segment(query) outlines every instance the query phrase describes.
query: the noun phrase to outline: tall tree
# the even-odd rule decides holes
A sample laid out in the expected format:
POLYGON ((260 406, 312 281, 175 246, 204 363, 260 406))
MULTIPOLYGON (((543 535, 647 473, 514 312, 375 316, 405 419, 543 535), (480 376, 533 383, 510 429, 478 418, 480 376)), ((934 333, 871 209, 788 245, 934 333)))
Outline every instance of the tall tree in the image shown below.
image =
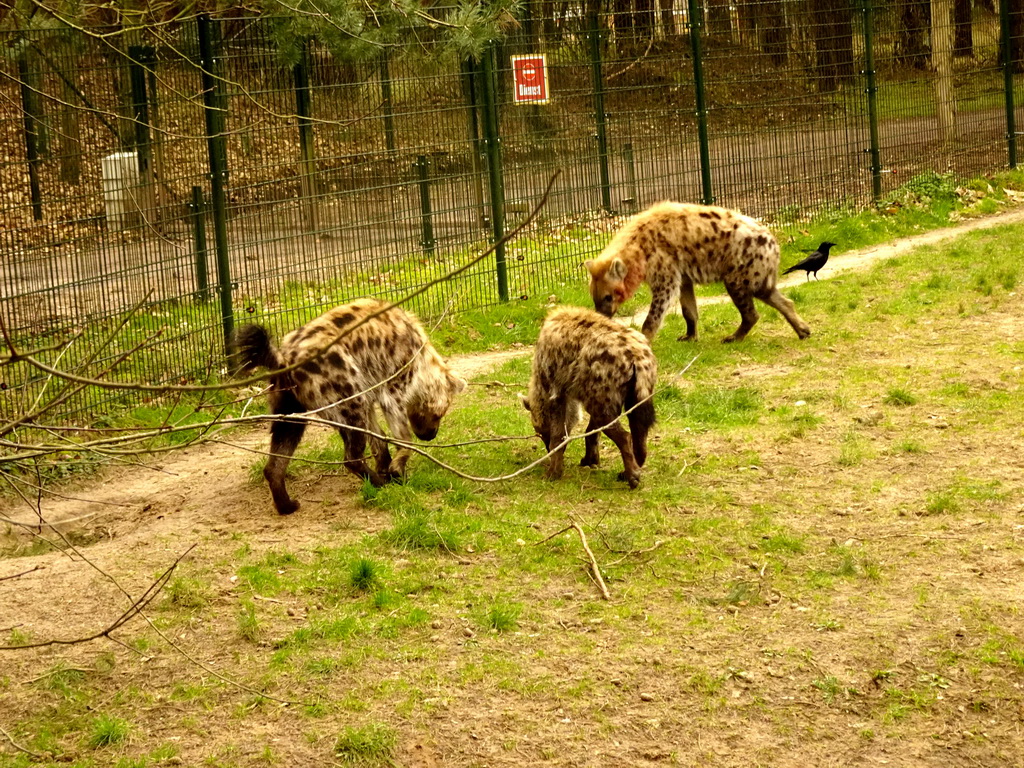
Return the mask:
POLYGON ((1013 64, 1013 71, 1019 74, 1024 72, 1024 4, 1010 0, 999 0, 1010 4, 1009 8, 1010 16, 1010 59, 1013 64))
POLYGON ((964 57, 973 57, 972 0, 954 0, 953 10, 954 16, 954 33, 953 52, 955 56, 964 57))
POLYGON ((929 0, 899 0, 898 31, 895 48, 895 59, 898 64, 919 69, 926 69, 929 63, 930 48, 928 41, 930 33, 931 14, 929 0))
POLYGON ((705 30, 708 35, 719 37, 730 37, 732 30, 729 0, 707 0, 707 4, 706 25, 705 30))
POLYGON ((852 79, 854 75, 853 56, 853 0, 812 0, 812 22, 814 29, 815 51, 815 69, 820 92, 829 92, 837 90, 839 83, 852 79))
POLYGON ((787 22, 783 0, 768 0, 761 5, 758 23, 758 27, 762 50, 768 55, 775 66, 782 66, 787 60, 790 27, 787 22))

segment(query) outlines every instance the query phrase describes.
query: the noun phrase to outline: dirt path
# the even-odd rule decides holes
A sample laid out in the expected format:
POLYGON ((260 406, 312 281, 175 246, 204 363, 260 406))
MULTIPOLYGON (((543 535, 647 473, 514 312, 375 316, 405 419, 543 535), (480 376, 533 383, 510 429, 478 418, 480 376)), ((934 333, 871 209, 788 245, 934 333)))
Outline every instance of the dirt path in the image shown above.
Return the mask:
MULTIPOLYGON (((247 469, 253 464, 255 454, 265 449, 267 437, 264 429, 234 432, 229 442, 208 444, 163 456, 145 464, 113 467, 105 471, 102 479, 73 494, 74 498, 55 498, 46 506, 45 515, 50 524, 66 532, 74 531, 88 538, 119 535, 148 522, 162 527, 200 523, 217 524, 213 518, 202 521, 164 517, 160 510, 181 510, 187 498, 190 509, 222 509, 215 499, 226 495, 257 505, 266 502, 262 488, 253 496, 247 469)), ((1023 208, 994 216, 968 221, 953 227, 895 240, 886 244, 834 255, 820 278, 827 279, 868 268, 879 261, 902 254, 916 247, 946 242, 967 233, 1024 221, 1023 208)), ((484 375, 509 360, 529 355, 533 348, 524 348, 455 356, 449 361, 456 372, 468 380, 484 375)), ((28 524, 36 521, 32 510, 22 509, 12 513, 15 518, 28 524)), ((622 321, 639 326, 648 312, 646 307, 622 321)), ((806 278, 801 274, 779 280, 782 287, 802 284, 806 278)), ((699 298, 701 306, 730 301, 726 295, 699 298)), ((20 566, 13 562, 0 560, 0 577, 20 566)))

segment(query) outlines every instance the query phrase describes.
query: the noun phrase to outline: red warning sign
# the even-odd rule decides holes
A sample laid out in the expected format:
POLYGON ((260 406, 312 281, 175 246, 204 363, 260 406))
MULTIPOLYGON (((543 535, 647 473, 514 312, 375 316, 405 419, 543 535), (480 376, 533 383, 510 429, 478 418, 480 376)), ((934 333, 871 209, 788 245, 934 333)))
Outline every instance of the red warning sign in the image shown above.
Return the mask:
POLYGON ((512 55, 511 59, 514 81, 514 103, 547 103, 549 99, 548 76, 546 64, 546 54, 532 54, 530 55, 512 55))

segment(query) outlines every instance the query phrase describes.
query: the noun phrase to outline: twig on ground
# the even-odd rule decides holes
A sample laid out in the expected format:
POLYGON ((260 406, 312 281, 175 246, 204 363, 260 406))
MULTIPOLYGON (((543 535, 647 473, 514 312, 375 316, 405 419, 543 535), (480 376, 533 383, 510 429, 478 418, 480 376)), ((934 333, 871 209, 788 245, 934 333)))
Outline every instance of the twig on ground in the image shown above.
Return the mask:
POLYGON ((10 580, 21 577, 39 570, 43 569, 44 566, 38 565, 30 569, 16 574, 5 576, 0 576, 0 581, 10 580))
POLYGON ((593 579, 599 588, 601 592, 603 599, 610 601, 611 597, 603 578, 597 561, 590 547, 585 534, 581 526, 575 521, 571 521, 571 527, 575 529, 580 538, 583 548, 589 559, 593 579))
POLYGON ((32 757, 33 759, 42 760, 46 759, 46 756, 32 751, 18 744, 10 734, 0 726, 0 731, 6 738, 11 745, 17 750, 32 757))

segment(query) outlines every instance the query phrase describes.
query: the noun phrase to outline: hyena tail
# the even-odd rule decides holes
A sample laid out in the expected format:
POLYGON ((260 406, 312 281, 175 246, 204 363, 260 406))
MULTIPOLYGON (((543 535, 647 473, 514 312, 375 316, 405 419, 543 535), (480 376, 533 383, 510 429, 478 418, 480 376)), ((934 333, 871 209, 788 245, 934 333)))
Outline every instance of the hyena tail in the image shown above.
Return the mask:
POLYGON ((634 455, 638 464, 643 467, 647 455, 646 442, 647 435, 656 419, 652 397, 656 381, 656 372, 646 367, 639 369, 634 365, 633 374, 626 387, 625 408, 630 411, 627 416, 629 425, 634 455))
POLYGON ((235 331, 232 342, 233 354, 236 370, 240 372, 249 372, 261 367, 270 370, 276 370, 284 367, 284 362, 272 341, 267 329, 258 325, 246 325, 235 331))

